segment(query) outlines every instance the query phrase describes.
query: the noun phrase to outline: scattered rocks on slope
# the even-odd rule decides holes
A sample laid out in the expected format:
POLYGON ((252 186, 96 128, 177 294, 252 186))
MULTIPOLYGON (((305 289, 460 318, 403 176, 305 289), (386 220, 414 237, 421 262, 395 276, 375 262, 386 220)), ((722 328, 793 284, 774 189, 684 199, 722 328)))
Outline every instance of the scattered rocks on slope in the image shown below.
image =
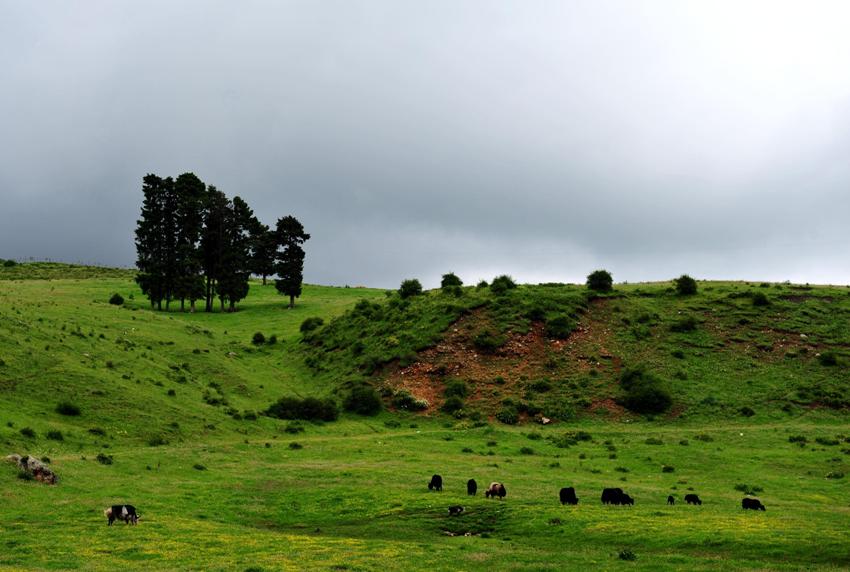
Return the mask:
POLYGON ((57 476, 48 465, 36 458, 28 455, 20 456, 22 455, 13 454, 6 457, 6 460, 11 463, 15 463, 20 470, 32 475, 34 479, 47 484, 56 484, 58 480, 57 476))

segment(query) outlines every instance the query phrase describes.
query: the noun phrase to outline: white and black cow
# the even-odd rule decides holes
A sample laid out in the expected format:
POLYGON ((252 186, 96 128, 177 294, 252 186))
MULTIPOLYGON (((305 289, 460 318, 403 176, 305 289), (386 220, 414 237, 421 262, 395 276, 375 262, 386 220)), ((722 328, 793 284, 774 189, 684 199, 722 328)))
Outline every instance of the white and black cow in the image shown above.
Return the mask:
POLYGON ((506 489, 503 484, 496 482, 492 482, 489 486, 485 492, 485 498, 494 498, 498 497, 501 501, 506 495, 506 489))
POLYGON ((115 520, 123 520, 127 524, 131 524, 136 525, 141 516, 133 505, 114 505, 104 510, 104 514, 108 520, 108 525, 112 525, 115 520))

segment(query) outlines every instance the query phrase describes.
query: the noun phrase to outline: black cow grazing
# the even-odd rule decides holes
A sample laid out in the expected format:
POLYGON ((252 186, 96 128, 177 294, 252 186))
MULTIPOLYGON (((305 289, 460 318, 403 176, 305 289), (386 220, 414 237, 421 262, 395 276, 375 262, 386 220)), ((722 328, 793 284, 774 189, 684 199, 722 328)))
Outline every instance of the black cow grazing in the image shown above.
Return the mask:
POLYGON ((605 488, 602 493, 601 500, 602 504, 612 504, 617 505, 621 504, 621 499, 623 495, 623 492, 621 488, 605 488))
POLYGON ((759 510, 766 511, 766 509, 759 499, 746 497, 742 499, 742 509, 759 510))
POLYGON ((574 487, 567 487, 560 489, 559 496, 561 504, 564 505, 568 504, 573 505, 578 505, 578 499, 574 487))
MULTIPOLYGON (((675 504, 675 500, 673 496, 672 495, 668 495, 667 500, 667 505, 673 505, 675 504)), ((693 495, 689 495, 687 496, 691 496, 693 495)), ((687 497, 686 495, 686 499, 687 501, 687 497)))
POLYGON ((464 513, 464 509, 462 506, 458 505, 453 505, 448 508, 449 514, 451 516, 459 516, 463 511, 464 513))
POLYGON ((629 505, 633 506, 634 504, 634 499, 627 494, 624 493, 621 497, 620 502, 621 500, 620 504, 625 505, 629 505))
POLYGON ((123 520, 127 524, 131 524, 136 525, 141 516, 132 505, 114 505, 104 510, 104 514, 108 520, 108 525, 112 525, 115 520, 123 520))
POLYGON ((503 484, 496 482, 492 482, 489 486, 485 492, 485 498, 494 498, 498 497, 501 501, 506 495, 506 490, 503 484))
POLYGON ((436 491, 442 491, 443 481, 440 475, 435 474, 432 477, 428 485, 428 489, 436 491))
POLYGON ((473 496, 477 494, 477 482, 473 479, 469 479, 467 483, 467 491, 468 495, 473 496))
POLYGON ((698 495, 694 494, 688 494, 684 497, 687 504, 700 505, 702 504, 702 502, 698 495))

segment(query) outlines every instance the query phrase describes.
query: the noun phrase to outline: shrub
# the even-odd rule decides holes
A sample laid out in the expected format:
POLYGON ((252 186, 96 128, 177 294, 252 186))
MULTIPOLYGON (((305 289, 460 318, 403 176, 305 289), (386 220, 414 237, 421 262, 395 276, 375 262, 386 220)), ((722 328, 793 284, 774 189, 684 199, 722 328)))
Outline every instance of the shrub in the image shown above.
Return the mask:
POLYGON ((762 292, 757 292, 752 295, 752 302, 754 306, 766 306, 770 304, 768 297, 762 292))
POLYGON ((451 380, 447 384, 443 394, 447 397, 453 397, 466 398, 469 394, 469 390, 467 384, 462 380, 451 380))
POLYGON ((8 259, 10 260, 6 260, 3 262, 3 266, 8 268, 9 267, 13 267, 17 265, 17 262, 14 260, 8 259))
POLYGON ((803 446, 807 443, 807 439, 805 436, 801 435, 796 435, 794 436, 789 436, 788 441, 791 443, 797 443, 801 446, 803 446))
POLYGON ((621 378, 620 383, 625 391, 625 396, 619 401, 627 408, 632 411, 643 414, 663 413, 672 405, 672 397, 663 383, 653 375, 647 372, 642 368, 626 369, 621 378))
POLYGON ((23 427, 25 428, 20 429, 20 434, 28 438, 34 438, 36 437, 36 433, 32 428, 28 427, 23 427))
POLYGON ((635 561, 637 558, 636 554, 632 551, 628 549, 624 549, 619 552, 619 559, 626 561, 635 561))
POLYGON ((838 471, 834 472, 830 472, 825 475, 826 480, 827 479, 841 479, 845 476, 843 472, 839 472, 838 471))
POLYGON ((415 296, 421 295, 423 290, 421 284, 418 279, 407 279, 402 282, 398 291, 401 298, 406 299, 415 296))
POLYGON ((587 276, 586 284, 589 289, 600 292, 610 292, 613 288, 613 281, 612 276, 607 270, 596 270, 587 276))
POLYGON ((362 415, 373 416, 380 412, 382 408, 382 401, 376 391, 370 386, 363 385, 352 389, 350 393, 346 396, 343 402, 343 408, 347 411, 362 415))
POLYGON ((17 478, 21 480, 28 481, 32 481, 34 478, 33 474, 29 472, 24 470, 20 470, 18 473, 17 478))
POLYGON ((398 409, 410 411, 422 411, 428 408, 429 404, 426 400, 417 398, 405 390, 400 390, 393 396, 393 405, 398 409))
POLYGON ((105 430, 101 428, 97 427, 93 427, 93 428, 88 429, 88 432, 93 435, 100 436, 105 436, 106 434, 105 430))
POLYGON ((826 437, 817 437, 815 440, 818 444, 826 446, 836 446, 840 444, 840 441, 837 439, 833 439, 826 437))
POLYGON ((322 326, 324 324, 324 320, 320 317, 307 317, 302 323, 299 330, 303 333, 311 332, 322 326))
POLYGON ((696 330, 698 324, 695 318, 688 316, 674 322, 670 327, 670 331, 678 333, 683 333, 690 332, 696 330))
POLYGON ((454 287, 459 287, 463 285, 463 281, 456 275, 452 272, 443 275, 441 281, 441 288, 454 287))
POLYGON ((479 290, 489 287, 489 285, 487 281, 486 280, 482 280, 477 283, 476 288, 479 290))
POLYGON ((50 440, 63 441, 64 437, 61 431, 57 430, 49 430, 46 435, 46 438, 50 440))
POLYGON ((109 304, 121 306, 124 302, 124 298, 119 294, 118 293, 114 293, 110 298, 109 300, 109 304))
POLYGON ((747 417, 751 417, 755 415, 755 411, 751 408, 747 406, 746 406, 739 408, 739 413, 744 416, 747 417))
POLYGON ((836 353, 831 351, 827 351, 822 353, 818 356, 818 360, 821 365, 829 367, 836 366, 838 362, 836 353))
POLYGON ((535 453, 533 449, 529 447, 522 447, 519 451, 521 455, 534 455, 535 453))
POLYGON ((645 440, 645 444, 650 445, 663 445, 663 441, 661 439, 653 437, 650 437, 645 440))
POLYGON ((268 338, 268 339, 266 343, 269 345, 274 345, 277 343, 278 339, 275 333, 268 338))
POLYGON ((671 352, 671 356, 677 359, 684 359, 685 355, 683 351, 676 349, 678 350, 674 350, 671 352))
POLYGON ((572 320, 566 316, 558 316, 546 322, 546 335, 551 338, 558 339, 567 339, 574 329, 574 324, 572 320))
POLYGON ((486 330, 473 337, 473 344, 475 348, 483 352, 491 353, 494 352, 502 346, 507 340, 503 337, 495 334, 488 330, 486 330))
POLYGON ((69 402, 60 402, 56 407, 55 411, 61 415, 70 416, 79 416, 81 412, 79 407, 69 402))
POLYGON ((257 345, 257 346, 265 344, 266 340, 265 335, 261 332, 255 332, 252 338, 252 344, 257 345))
POLYGON ((100 452, 96 457, 97 462, 103 465, 113 465, 113 456, 100 452))
POLYGON ((694 437, 696 440, 704 442, 713 442, 714 438, 710 435, 706 434, 699 434, 694 437))
POLYGON ((294 450, 298 450, 303 449, 303 445, 297 442, 290 442, 288 446, 289 449, 294 450))
POLYGON ((739 483, 734 486, 734 489, 748 495, 754 495, 758 493, 763 491, 763 487, 753 485, 753 486, 748 485, 744 483, 739 483))
POLYGON ((662 468, 662 472, 665 473, 670 473, 675 472, 675 468, 672 466, 667 465, 663 465, 662 468))
POLYGON ((512 425, 518 423, 519 419, 519 415, 517 409, 514 407, 506 407, 501 410, 495 414, 496 419, 505 424, 512 425))
POLYGON ((535 392, 540 393, 546 393, 552 389, 552 384, 546 379, 534 381, 530 386, 530 389, 535 392))
POLYGON ((681 295, 692 295, 697 293, 697 284, 695 280, 687 274, 684 274, 675 280, 676 291, 681 295))
POLYGON ((199 463, 195 463, 193 466, 194 469, 200 471, 204 471, 208 469, 204 466, 205 465, 199 463))
POLYGON ((452 414, 462 410, 464 406, 464 401, 459 397, 454 395, 447 398, 441 408, 442 411, 446 413, 452 414))
POLYGON ((320 399, 313 397, 308 397, 303 399, 299 399, 294 397, 282 397, 267 409, 266 414, 272 417, 283 419, 299 419, 310 420, 333 421, 338 418, 338 409, 336 403, 331 399, 320 399))
POLYGON ((284 429, 284 432, 288 434, 296 434, 304 432, 304 428, 301 424, 296 422, 297 423, 288 423, 284 429))
POLYGON ((505 275, 501 275, 495 278, 494 278, 490 286, 491 292, 497 295, 503 294, 509 290, 517 288, 517 286, 512 277, 505 275))
POLYGON ((176 396, 176 392, 174 389, 170 389, 167 391, 167 395, 171 397, 175 397, 176 396))

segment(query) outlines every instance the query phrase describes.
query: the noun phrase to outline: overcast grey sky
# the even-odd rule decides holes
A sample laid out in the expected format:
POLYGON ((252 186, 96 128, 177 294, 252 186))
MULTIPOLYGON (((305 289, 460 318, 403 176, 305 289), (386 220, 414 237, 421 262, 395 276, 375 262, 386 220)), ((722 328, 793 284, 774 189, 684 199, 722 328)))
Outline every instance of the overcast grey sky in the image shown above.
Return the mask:
POLYGON ((133 232, 141 200, 141 177, 148 172, 171 176, 190 170, 229 194, 243 196, 267 224, 288 213, 299 218, 314 238, 307 243, 307 282, 395 287, 405 277, 419 277, 427 287, 437 284, 440 274, 453 269, 468 283, 505 272, 522 281, 581 281, 593 268, 609 268, 617 281, 663 280, 687 272, 697 277, 849 283, 850 267, 850 4, 843 2, 640 2, 432 1, 176 2, 40 2, 0 0, 0 257, 36 257, 131 266, 135 261, 133 232))

